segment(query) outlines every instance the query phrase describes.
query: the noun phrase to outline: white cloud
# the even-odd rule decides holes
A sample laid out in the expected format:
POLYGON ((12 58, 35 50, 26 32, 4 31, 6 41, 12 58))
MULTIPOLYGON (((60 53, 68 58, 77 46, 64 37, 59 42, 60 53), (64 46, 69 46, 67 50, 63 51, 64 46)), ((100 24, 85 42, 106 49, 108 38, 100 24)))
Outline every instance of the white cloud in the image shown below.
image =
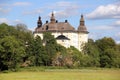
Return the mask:
POLYGON ((94 39, 95 40, 97 36, 95 34, 91 33, 90 32, 89 37, 90 39, 94 39))
POLYGON ((114 36, 119 37, 120 37, 120 32, 119 32, 114 36))
POLYGON ((61 2, 56 2, 55 5, 52 6, 56 8, 60 7, 65 8, 70 8, 68 7, 72 8, 75 7, 73 8, 78 8, 79 6, 77 3, 73 2, 63 1, 59 1, 61 2))
POLYGON ((74 9, 71 11, 68 7, 68 9, 57 11, 56 10, 55 16, 58 18, 66 18, 71 16, 78 15, 78 11, 75 9, 74 9))
POLYGON ((117 43, 120 43, 120 32, 119 32, 114 35, 116 36, 114 36, 117 43))
POLYGON ((25 15, 29 15, 40 14, 43 12, 43 9, 35 9, 37 10, 25 11, 21 14, 25 15))
POLYGON ((107 33, 103 34, 100 32, 91 32, 93 33, 89 33, 89 38, 95 40, 96 40, 100 39, 104 37, 112 37, 115 41, 116 43, 120 43, 120 32, 117 32, 114 36, 114 34, 110 36, 104 35, 107 33))
POLYGON ((63 7, 70 6, 71 4, 71 2, 63 1, 59 2, 58 3, 57 1, 56 6, 63 7))
POLYGON ((11 10, 11 9, 9 4, 1 3, 0 6, 0 16, 8 14, 11 10))
POLYGON ((55 16, 58 18, 64 18, 76 15, 78 15, 79 11, 78 13, 80 7, 77 3, 73 2, 65 1, 59 1, 61 2, 57 2, 53 4, 47 6, 48 9, 51 9, 55 11, 55 16))
POLYGON ((97 26, 96 29, 99 30, 113 30, 114 28, 114 27, 106 25, 100 25, 102 26, 97 26))
POLYGON ((0 15, 4 15, 10 12, 11 9, 9 8, 5 9, 7 8, 4 8, 0 7, 0 15))
POLYGON ((18 19, 15 20, 11 22, 14 24, 23 24, 24 22, 18 19))
POLYGON ((5 23, 9 24, 9 20, 5 18, 0 18, 0 23, 5 23))
POLYGON ((99 39, 103 37, 105 37, 100 33, 102 32, 92 32, 90 33, 89 34, 89 38, 95 40, 99 39))
POLYGON ((74 2, 65 1, 61 1, 59 2, 54 3, 50 4, 52 3, 47 4, 46 8, 50 9, 54 9, 52 10, 57 9, 61 9, 71 7, 75 6, 73 7, 78 7, 78 4, 74 2))
POLYGON ((110 24, 115 27, 120 27, 120 20, 115 21, 114 23, 110 24))
POLYGON ((97 8, 92 12, 86 15, 87 18, 92 19, 102 19, 115 18, 116 20, 116 18, 120 19, 120 3, 115 3, 113 4, 109 4, 105 6, 102 5, 97 8))
POLYGON ((10 25, 23 24, 24 24, 24 22, 18 19, 14 20, 10 20, 6 18, 0 18, 0 24, 3 23, 9 24, 10 25))
POLYGON ((0 6, 0 15, 4 15, 10 13, 8 12, 12 11, 13 6, 14 7, 18 7, 21 6, 19 7, 28 6, 32 4, 28 2, 14 2, 16 3, 9 4, 5 3, 1 3, 0 6))
POLYGON ((7 7, 11 5, 6 3, 2 3, 1 2, 0 7, 7 7))
POLYGON ((36 27, 29 27, 27 28, 31 31, 34 31, 36 27))
POLYGON ((2 3, 1 2, 0 7, 8 7, 21 6, 28 6, 32 4, 29 2, 17 2, 10 4, 6 3, 2 3))
POLYGON ((14 6, 28 6, 32 4, 28 2, 27 2, 17 2, 12 5, 14 6))
POLYGON ((89 26, 89 29, 92 30, 103 30, 101 31, 105 30, 104 31, 108 30, 112 30, 116 28, 110 25, 97 25, 95 26, 89 26))
MULTIPOLYGON (((50 10, 55 12, 55 17, 58 18, 65 18, 71 16, 77 15, 78 14, 78 10, 80 7, 77 3, 73 2, 65 1, 59 1, 61 2, 51 3, 53 4, 49 3, 46 5, 44 6, 46 7, 40 7, 39 9, 35 9, 30 11, 24 11, 23 14, 24 15, 38 14, 41 14, 45 11, 49 11, 50 10)), ((44 17, 47 17, 52 14, 50 13, 46 16, 44 17)))
POLYGON ((119 44, 120 42, 120 41, 117 41, 115 42, 119 44))

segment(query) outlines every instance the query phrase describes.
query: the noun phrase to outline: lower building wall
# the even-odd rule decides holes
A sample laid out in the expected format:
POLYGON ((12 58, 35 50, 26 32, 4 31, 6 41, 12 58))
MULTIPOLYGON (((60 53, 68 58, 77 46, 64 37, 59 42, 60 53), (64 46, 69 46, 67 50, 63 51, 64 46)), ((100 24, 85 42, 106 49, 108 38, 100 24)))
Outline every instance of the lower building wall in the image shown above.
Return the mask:
POLYGON ((81 52, 83 48, 83 46, 86 45, 84 44, 88 42, 88 34, 84 33, 78 33, 78 40, 79 40, 78 42, 79 46, 78 47, 81 52))
POLYGON ((57 40, 57 43, 67 48, 69 48, 70 47, 69 40, 57 40))
POLYGON ((42 37, 40 38, 43 39, 43 33, 36 33, 35 32, 34 37, 38 36, 42 37))
POLYGON ((69 42, 69 46, 75 46, 73 47, 78 48, 78 34, 75 32, 66 32, 62 33, 58 32, 59 33, 52 33, 52 36, 53 34, 55 38, 60 35, 62 34, 68 38, 70 39, 69 42))
MULTIPOLYGON (((88 42, 88 34, 83 33, 71 32, 63 32, 65 33, 57 32, 53 32, 52 35, 54 35, 55 38, 60 35, 62 34, 71 40, 57 40, 57 43, 62 45, 63 46, 67 48, 71 46, 73 46, 79 50, 80 52, 82 49, 82 47, 84 43, 88 42)), ((41 37, 42 40, 43 38, 43 33, 35 33, 34 36, 35 38, 37 35, 41 37)))

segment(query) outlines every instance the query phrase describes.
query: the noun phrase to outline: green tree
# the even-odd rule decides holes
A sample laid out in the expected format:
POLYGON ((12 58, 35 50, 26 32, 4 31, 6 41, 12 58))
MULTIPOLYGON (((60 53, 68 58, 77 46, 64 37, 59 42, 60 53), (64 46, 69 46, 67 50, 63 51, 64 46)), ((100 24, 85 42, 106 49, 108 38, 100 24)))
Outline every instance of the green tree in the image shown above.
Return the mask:
POLYGON ((40 66, 46 63, 43 62, 45 61, 44 58, 46 58, 45 55, 46 51, 45 53, 45 49, 42 43, 42 41, 40 37, 38 36, 36 36, 33 41, 32 44, 29 45, 28 48, 30 51, 29 55, 30 53, 29 58, 29 60, 32 62, 30 63, 36 66, 40 66))
POLYGON ((52 60, 52 65, 55 66, 65 66, 64 61, 64 59, 67 53, 67 49, 63 46, 59 44, 57 44, 56 49, 56 54, 54 56, 52 60))
POLYGON ((17 31, 15 35, 17 39, 21 40, 23 43, 28 45, 29 43, 30 45, 34 37, 32 31, 28 30, 26 25, 24 24, 17 24, 15 27, 15 28, 17 31))
POLYGON ((114 40, 111 38, 104 37, 104 38, 96 40, 96 42, 95 42, 98 47, 100 52, 102 53, 103 51, 103 54, 105 50, 108 49, 115 48, 116 44, 114 40))
POLYGON ((117 50, 116 54, 116 58, 114 58, 114 66, 118 68, 120 68, 120 43, 118 44, 116 44, 116 52, 117 50))
POLYGON ((117 56, 116 55, 116 51, 113 49, 106 49, 104 53, 101 57, 101 59, 100 64, 101 62, 101 67, 113 67, 115 62, 114 63, 114 58, 115 60, 117 56))
POLYGON ((114 63, 114 59, 116 58, 116 45, 115 41, 111 38, 104 37, 104 38, 97 40, 96 41, 96 45, 98 46, 100 54, 100 66, 103 67, 112 67, 114 63))
POLYGON ((93 67, 93 62, 92 64, 93 60, 92 57, 86 54, 83 54, 81 58, 80 59, 80 67, 93 67))
MULTIPOLYGON (((28 45, 30 45, 33 39, 33 35, 31 31, 30 31, 25 27, 21 25, 20 27, 19 25, 19 28, 12 26, 10 26, 4 23, 0 24, 0 38, 3 42, 5 38, 6 40, 6 37, 10 37, 10 36, 14 37, 14 39, 15 39, 21 44, 23 44, 19 46, 23 47, 26 52, 24 53, 29 53, 29 50, 27 48, 28 45)), ((24 54, 24 57, 22 57, 21 62, 23 59, 23 63, 27 58, 28 54, 24 54)), ((3 48, 1 45, 1 50, 5 49, 3 50, 5 50, 4 53, 5 55, 6 53, 8 49, 9 48, 5 47, 3 48)), ((4 65, 4 69, 6 67, 7 70, 9 67, 4 65)), ((0 60, 2 62, 0 64, 3 65, 3 61, 2 63, 3 60, 0 60)), ((15 46, 13 45, 11 44, 11 46, 15 46)), ((7 40, 10 41, 11 41, 11 40, 7 40)), ((1 59, 3 59, 2 57, 1 59)), ((13 40, 14 41, 16 40, 13 40)), ((2 56, 2 53, 1 54, 2 56)))
POLYGON ((16 70, 17 68, 18 67, 19 67, 21 60, 24 56, 25 52, 25 48, 24 48, 22 43, 19 41, 13 36, 7 36, 3 38, 0 40, 0 60, 1 58, 0 62, 2 65, 0 67, 1 70, 8 69, 12 69, 16 70))
POLYGON ((12 36, 18 32, 16 32, 17 30, 12 26, 10 26, 4 23, 0 24, 0 38, 4 38, 6 36, 12 36))
POLYGON ((43 35, 43 42, 45 45, 46 52, 48 56, 48 62, 47 63, 48 65, 52 65, 52 61, 54 57, 57 52, 56 47, 57 47, 57 43, 56 40, 53 35, 52 36, 50 32, 45 32, 43 35))
POLYGON ((67 49, 67 53, 65 57, 67 59, 68 57, 68 60, 67 61, 65 60, 66 61, 65 64, 69 67, 79 67, 80 65, 80 59, 82 55, 80 51, 73 46, 69 46, 71 47, 67 49), (70 62, 73 64, 69 64, 66 62, 70 62), (68 64, 66 64, 66 63, 67 63, 68 64))
POLYGON ((95 43, 91 38, 90 40, 89 38, 88 43, 87 42, 83 48, 83 51, 82 52, 86 55, 88 55, 91 59, 91 66, 97 67, 100 66, 99 61, 100 61, 99 52, 98 48, 95 43))

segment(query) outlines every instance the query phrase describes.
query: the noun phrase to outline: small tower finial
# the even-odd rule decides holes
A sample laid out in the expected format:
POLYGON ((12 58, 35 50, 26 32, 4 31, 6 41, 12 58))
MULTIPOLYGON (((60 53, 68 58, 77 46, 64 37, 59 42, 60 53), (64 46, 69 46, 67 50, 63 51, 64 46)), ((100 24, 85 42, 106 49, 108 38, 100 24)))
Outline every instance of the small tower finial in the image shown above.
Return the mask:
POLYGON ((54 12, 52 10, 52 16, 54 16, 54 12))
POLYGON ((41 17, 39 15, 39 20, 41 20, 41 17))
POLYGON ((56 22, 53 10, 51 16, 50 22, 51 20, 51 23, 55 23, 56 22))
POLYGON ((83 14, 81 14, 81 18, 83 18, 83 14))
POLYGON ((38 27, 42 27, 42 23, 40 15, 37 22, 37 27, 40 28, 38 27))
POLYGON ((80 24, 81 26, 85 26, 84 21, 85 23, 84 19, 83 14, 81 14, 80 24))

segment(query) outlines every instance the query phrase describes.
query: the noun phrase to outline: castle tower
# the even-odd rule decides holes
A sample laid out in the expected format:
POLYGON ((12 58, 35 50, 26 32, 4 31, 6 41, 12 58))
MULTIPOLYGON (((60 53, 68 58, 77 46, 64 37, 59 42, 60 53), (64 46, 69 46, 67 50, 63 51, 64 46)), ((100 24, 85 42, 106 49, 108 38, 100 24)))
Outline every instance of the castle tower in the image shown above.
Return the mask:
POLYGON ((84 33, 88 32, 86 27, 85 24, 84 18, 83 15, 81 15, 80 24, 78 28, 78 31, 81 32, 86 32, 84 33))
POLYGON ((86 27, 85 24, 84 18, 82 14, 81 16, 80 23, 78 27, 78 47, 81 52, 83 45, 84 47, 84 43, 88 42, 88 33, 90 32, 88 32, 86 27))
POLYGON ((40 15, 37 22, 37 26, 38 28, 42 27, 42 23, 40 15))
POLYGON ((55 17, 53 12, 52 11, 51 18, 50 19, 51 23, 55 23, 56 22, 55 17))

